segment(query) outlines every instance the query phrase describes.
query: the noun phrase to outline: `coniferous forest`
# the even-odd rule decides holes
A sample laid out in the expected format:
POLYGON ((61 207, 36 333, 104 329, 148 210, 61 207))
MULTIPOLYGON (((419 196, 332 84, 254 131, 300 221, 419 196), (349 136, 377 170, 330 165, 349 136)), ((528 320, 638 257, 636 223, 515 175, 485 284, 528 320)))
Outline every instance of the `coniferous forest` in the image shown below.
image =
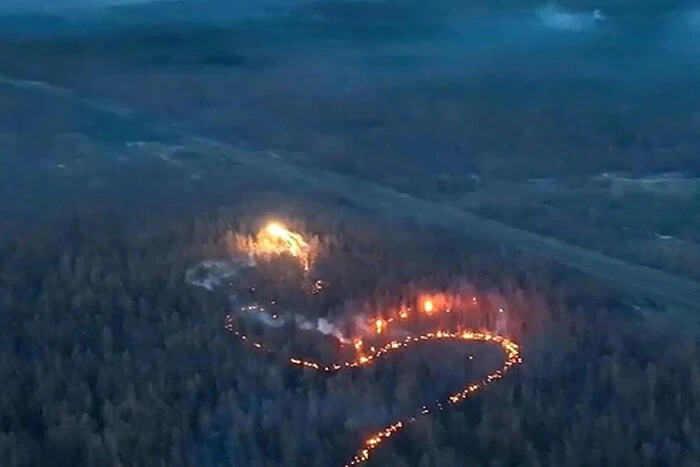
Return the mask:
POLYGON ((697 312, 659 301, 680 289, 689 306, 700 289, 700 112, 700 13, 695 1, 625 1, 203 0, 115 2, 78 0, 0 0, 0 467, 345 467, 358 457, 371 467, 700 467, 700 341, 697 312), (619 278, 599 265, 624 265, 619 278), (637 294, 613 288, 626 282, 637 294))
MULTIPOLYGON (((152 214, 127 218, 117 210, 75 210, 73 216, 47 216, 29 221, 9 216, 4 219, 0 256, 1 344, 0 456, 6 466, 106 466, 343 465, 361 442, 363 435, 397 417, 418 411, 422 400, 460 387, 460 378, 476 378, 503 357, 476 343, 470 350, 478 363, 463 369, 463 351, 434 343, 412 352, 399 353, 374 366, 328 377, 287 365, 283 359, 254 353, 226 332, 222 323, 229 304, 221 297, 186 285, 185 270, 201 259, 225 256, 227 234, 250 229, 252 216, 243 212, 250 205, 199 215, 152 214)), ((697 337, 670 312, 636 309, 600 284, 522 255, 459 239, 446 232, 405 229, 359 217, 346 222, 308 208, 301 226, 326 241, 328 261, 319 263, 331 285, 324 297, 303 304, 304 314, 331 317, 346 303, 388 303, 410 287, 446 287, 467 278, 478 290, 499 293, 511 312, 508 332, 521 342, 524 362, 503 379, 456 407, 421 419, 376 451, 368 465, 425 466, 560 466, 607 465, 694 466, 700 458, 700 362, 697 337)), ((299 332, 258 331, 261 339, 282 353, 300 351, 328 357, 336 351, 332 344, 299 332)), ((296 280, 275 278, 285 263, 267 265, 273 285, 296 280)), ((281 307, 301 298, 292 296, 281 307)))

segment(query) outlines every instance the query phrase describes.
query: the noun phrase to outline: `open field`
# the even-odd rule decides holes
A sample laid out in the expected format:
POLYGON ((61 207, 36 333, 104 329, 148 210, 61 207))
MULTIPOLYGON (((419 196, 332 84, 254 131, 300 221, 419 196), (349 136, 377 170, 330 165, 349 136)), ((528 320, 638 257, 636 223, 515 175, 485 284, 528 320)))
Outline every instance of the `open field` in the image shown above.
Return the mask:
POLYGON ((148 14, 142 7, 129 7, 114 13, 113 33, 101 35, 99 27, 76 33, 64 28, 59 39, 5 34, 0 42, 3 70, 11 76, 55 84, 85 97, 129 107, 151 122, 178 123, 189 131, 237 147, 276 152, 295 165, 331 171, 374 182, 417 197, 449 205, 512 226, 550 236, 587 249, 696 280, 700 224, 697 192, 668 196, 663 193, 591 190, 585 183, 605 173, 640 179, 674 171, 690 179, 700 174, 696 155, 700 149, 697 87, 700 52, 694 48, 694 12, 676 5, 652 21, 640 10, 628 15, 619 5, 607 4, 608 22, 591 23, 584 6, 572 12, 525 5, 520 9, 454 13, 454 5, 425 14, 419 7, 356 2, 300 5, 243 19, 224 15, 215 21, 202 10, 200 23, 184 20, 195 13, 184 4, 174 4, 167 14, 154 4, 148 14), (545 193, 527 188, 534 178, 576 188, 545 193), (144 26, 127 20, 131 11, 138 11, 144 26), (163 27, 157 16, 170 17, 177 27, 163 27), (663 56, 663 74, 656 66, 663 56))
MULTIPOLYGON (((700 302, 700 286, 696 283, 646 268, 629 264, 549 238, 520 230, 461 211, 427 201, 349 176, 295 166, 274 153, 234 148, 211 139, 200 137, 172 127, 172 133, 180 137, 185 149, 213 159, 224 157, 258 173, 266 173, 304 188, 339 197, 352 205, 377 214, 460 231, 468 235, 532 253, 595 276, 637 294, 693 308, 700 302)), ((105 108, 97 103, 86 101, 87 105, 93 110, 104 112, 105 108)), ((47 85, 46 90, 55 95, 61 95, 59 90, 47 85)), ((119 120, 122 112, 115 112, 106 107, 106 111, 119 120)))

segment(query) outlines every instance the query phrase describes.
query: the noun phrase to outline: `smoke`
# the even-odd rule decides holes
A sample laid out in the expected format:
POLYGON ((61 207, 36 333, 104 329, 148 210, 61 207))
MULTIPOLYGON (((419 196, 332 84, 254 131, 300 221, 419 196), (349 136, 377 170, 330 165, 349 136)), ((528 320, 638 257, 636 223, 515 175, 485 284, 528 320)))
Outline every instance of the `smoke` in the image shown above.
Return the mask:
POLYGON ((225 284, 234 285, 234 280, 240 273, 243 269, 255 266, 255 262, 250 258, 245 260, 205 260, 188 269, 185 274, 185 282, 189 285, 203 288, 209 291, 213 291, 217 288, 225 284))
POLYGON ((589 12, 574 12, 568 11, 554 4, 551 4, 537 10, 537 16, 544 26, 550 29, 561 31, 576 32, 588 32, 596 30, 602 22, 607 20, 604 14, 599 10, 593 10, 589 12))
POLYGON ((296 314, 282 315, 269 312, 265 307, 257 303, 249 303, 237 307, 239 314, 266 326, 278 328, 291 323, 297 328, 306 331, 315 331, 324 335, 333 336, 341 342, 346 344, 352 341, 341 328, 341 327, 324 318, 320 318, 316 320, 311 320, 300 314, 296 314))
POLYGON ((378 309, 370 309, 349 301, 343 310, 332 319, 326 318, 309 318, 303 314, 292 310, 280 312, 270 310, 266 305, 250 300, 248 293, 249 285, 243 280, 242 272, 256 266, 254 259, 247 257, 235 257, 227 260, 205 260, 188 269, 185 275, 185 282, 189 285, 207 290, 226 294, 237 317, 271 328, 280 328, 284 326, 292 326, 302 331, 313 332, 332 337, 344 344, 350 344, 357 340, 376 336, 380 333, 385 337, 395 339, 404 337, 409 333, 407 328, 403 327, 397 318, 400 309, 410 310, 404 318, 414 314, 423 314, 429 317, 432 313, 425 314, 421 308, 428 300, 437 313, 450 313, 449 309, 466 311, 465 317, 471 316, 472 325, 482 326, 508 336, 510 327, 507 302, 501 295, 492 293, 480 294, 475 286, 466 282, 461 282, 442 292, 426 293, 421 292, 414 298, 400 305, 378 305, 378 309), (388 308, 394 312, 390 327, 385 319, 391 318, 385 314, 388 308), (382 326, 378 321, 384 321, 382 326))
POLYGON ((335 325, 326 319, 320 317, 315 324, 314 329, 320 332, 325 335, 330 335, 336 337, 340 341, 344 343, 348 343, 352 341, 342 333, 343 332, 335 325))
POLYGON ((695 58, 700 50, 700 7, 685 11, 681 14, 677 15, 672 19, 668 35, 666 39, 667 50, 672 49, 680 49, 692 53, 695 58))
MULTIPOLYGON (((241 284, 236 281, 244 269, 255 267, 257 263, 251 258, 246 257, 226 260, 204 260, 189 268, 185 274, 185 281, 188 285, 205 289, 211 293, 224 287, 235 291, 229 295, 229 299, 239 315, 270 327, 278 328, 292 322, 298 329, 318 332, 324 335, 333 336, 344 344, 352 341, 343 330, 342 324, 334 323, 324 317, 316 320, 310 320, 301 314, 282 314, 272 313, 264 306, 256 302, 241 303, 235 290, 241 288, 241 284)), ((360 318, 356 318, 357 323, 361 322, 360 318)))
POLYGON ((257 303, 252 303, 244 305, 238 307, 239 314, 252 319, 264 325, 277 328, 281 327, 286 323, 286 319, 275 314, 272 314, 266 310, 263 306, 257 303))

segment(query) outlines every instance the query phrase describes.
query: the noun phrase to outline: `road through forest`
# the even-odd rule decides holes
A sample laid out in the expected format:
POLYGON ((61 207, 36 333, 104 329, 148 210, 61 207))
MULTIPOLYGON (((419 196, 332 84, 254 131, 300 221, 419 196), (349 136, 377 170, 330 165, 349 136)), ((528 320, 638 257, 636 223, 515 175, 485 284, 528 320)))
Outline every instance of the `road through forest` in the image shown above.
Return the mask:
POLYGON ((367 181, 341 174, 296 165, 269 151, 240 149, 220 141, 191 133, 173 125, 153 124, 142 119, 134 110, 83 97, 72 91, 43 82, 23 80, 0 74, 0 82, 22 89, 31 89, 82 104, 91 109, 120 120, 136 120, 154 130, 175 135, 192 150, 214 152, 223 155, 240 164, 300 185, 321 193, 341 198, 358 207, 381 216, 460 232, 471 237, 494 242, 554 261, 598 278, 627 292, 659 301, 694 309, 700 308, 700 283, 647 267, 629 263, 549 237, 522 230, 451 207, 428 201, 367 181))

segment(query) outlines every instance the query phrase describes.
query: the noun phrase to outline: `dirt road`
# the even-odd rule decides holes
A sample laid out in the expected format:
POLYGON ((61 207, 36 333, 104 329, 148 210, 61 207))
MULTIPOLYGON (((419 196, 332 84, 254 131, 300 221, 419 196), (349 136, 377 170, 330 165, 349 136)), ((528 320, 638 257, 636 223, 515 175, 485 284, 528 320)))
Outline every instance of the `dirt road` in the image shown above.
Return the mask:
MULTIPOLYGON (((302 185, 318 192, 342 198, 359 207, 379 215, 459 231, 475 238, 485 239, 557 262, 593 276, 633 294, 688 308, 700 308, 700 284, 689 280, 643 266, 635 265, 541 235, 518 229, 453 208, 398 192, 380 185, 352 177, 326 171, 299 167, 268 151, 256 151, 240 149, 212 139, 193 134, 171 125, 148 125, 162 134, 170 134, 197 151, 218 152, 244 166, 250 167, 302 185)), ((0 74, 0 82, 24 89, 32 89, 83 104, 94 110, 118 119, 140 119, 134 110, 81 97, 72 91, 56 87, 48 83, 22 80, 0 74)))

